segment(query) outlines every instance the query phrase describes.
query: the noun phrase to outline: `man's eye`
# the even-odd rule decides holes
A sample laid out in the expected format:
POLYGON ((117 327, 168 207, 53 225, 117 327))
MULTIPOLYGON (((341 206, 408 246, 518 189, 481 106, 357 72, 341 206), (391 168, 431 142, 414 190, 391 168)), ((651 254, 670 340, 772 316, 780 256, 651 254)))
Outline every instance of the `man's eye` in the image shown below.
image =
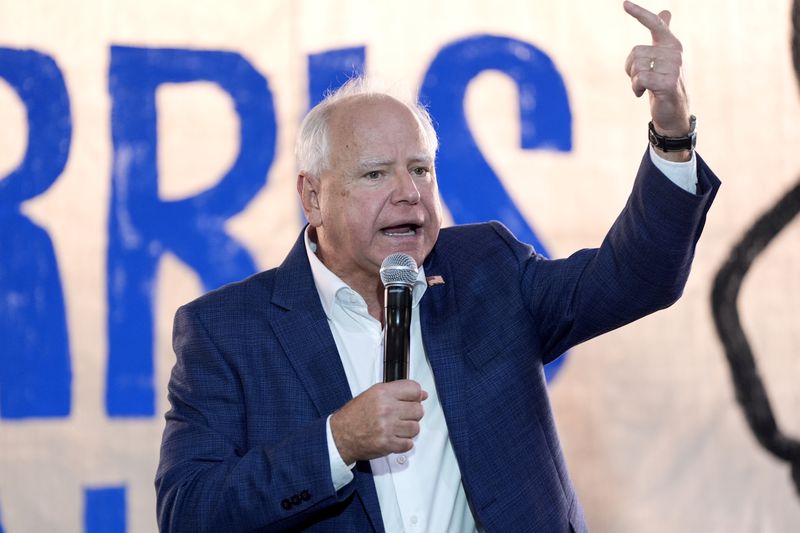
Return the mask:
POLYGON ((371 171, 367 173, 366 172, 365 177, 371 180, 375 180, 380 178, 381 176, 382 175, 380 171, 371 171))
POLYGON ((412 169, 412 174, 416 176, 423 176, 429 173, 429 169, 425 167, 416 167, 412 169))

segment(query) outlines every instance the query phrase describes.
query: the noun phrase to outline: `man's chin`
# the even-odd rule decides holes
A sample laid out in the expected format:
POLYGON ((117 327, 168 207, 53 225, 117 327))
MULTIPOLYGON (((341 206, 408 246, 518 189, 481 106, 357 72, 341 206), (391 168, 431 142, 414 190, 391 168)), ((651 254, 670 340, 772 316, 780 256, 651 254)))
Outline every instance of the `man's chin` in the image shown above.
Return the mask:
POLYGON ((381 264, 386 257, 395 253, 403 253, 410 256, 414 259, 418 266, 421 265, 424 258, 424 253, 420 251, 419 246, 407 246, 397 245, 399 246, 387 247, 382 248, 380 252, 381 257, 380 262, 381 264))
POLYGON ((377 254, 382 254, 381 263, 384 258, 393 253, 401 252, 411 256, 416 261, 417 265, 421 265, 432 248, 433 244, 426 233, 425 229, 420 227, 416 231, 413 235, 404 235, 388 234, 384 232, 380 233, 379 245, 376 249, 377 254))

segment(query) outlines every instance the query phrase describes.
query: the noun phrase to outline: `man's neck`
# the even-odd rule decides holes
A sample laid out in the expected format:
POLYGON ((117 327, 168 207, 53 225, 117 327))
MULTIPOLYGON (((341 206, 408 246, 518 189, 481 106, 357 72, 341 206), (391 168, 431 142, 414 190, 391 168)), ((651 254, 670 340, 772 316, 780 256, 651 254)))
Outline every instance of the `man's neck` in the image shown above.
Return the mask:
POLYGON ((313 228, 310 228, 309 235, 309 240, 316 249, 315 254, 325 267, 337 276, 352 289, 356 292, 363 298, 367 305, 369 314, 383 325, 384 288, 378 272, 371 274, 366 273, 362 271, 350 271, 346 269, 338 268, 338 265, 332 263, 326 257, 318 242, 316 233, 313 228))

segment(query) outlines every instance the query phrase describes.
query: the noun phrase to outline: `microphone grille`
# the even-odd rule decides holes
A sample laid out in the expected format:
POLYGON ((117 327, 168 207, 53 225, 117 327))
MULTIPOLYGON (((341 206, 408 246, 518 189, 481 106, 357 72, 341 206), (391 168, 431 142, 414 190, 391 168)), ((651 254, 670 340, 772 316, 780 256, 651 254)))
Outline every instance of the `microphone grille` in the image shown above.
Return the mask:
POLYGON ((387 256, 382 263, 380 270, 380 275, 383 286, 402 285, 412 287, 418 275, 418 270, 417 265, 413 258, 407 254, 399 252, 387 256))

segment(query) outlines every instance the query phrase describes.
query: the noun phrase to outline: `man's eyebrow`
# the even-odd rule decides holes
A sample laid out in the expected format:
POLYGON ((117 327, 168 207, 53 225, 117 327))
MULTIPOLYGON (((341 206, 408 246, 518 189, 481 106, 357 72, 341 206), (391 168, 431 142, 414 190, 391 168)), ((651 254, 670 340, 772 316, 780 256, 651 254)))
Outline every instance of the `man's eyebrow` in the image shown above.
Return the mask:
POLYGON ((433 163, 434 159, 430 155, 422 153, 424 154, 417 154, 411 157, 409 160, 410 163, 421 163, 429 165, 433 163))
MULTIPOLYGON (((391 166, 396 163, 394 159, 366 159, 358 162, 358 168, 363 169, 391 166)), ((427 154, 422 153, 420 154, 416 154, 408 159, 408 163, 416 164, 420 163, 429 165, 433 163, 433 158, 427 154)))
POLYGON ((395 162, 393 160, 385 159, 367 159, 359 162, 358 167, 365 169, 369 168, 390 166, 395 162))

